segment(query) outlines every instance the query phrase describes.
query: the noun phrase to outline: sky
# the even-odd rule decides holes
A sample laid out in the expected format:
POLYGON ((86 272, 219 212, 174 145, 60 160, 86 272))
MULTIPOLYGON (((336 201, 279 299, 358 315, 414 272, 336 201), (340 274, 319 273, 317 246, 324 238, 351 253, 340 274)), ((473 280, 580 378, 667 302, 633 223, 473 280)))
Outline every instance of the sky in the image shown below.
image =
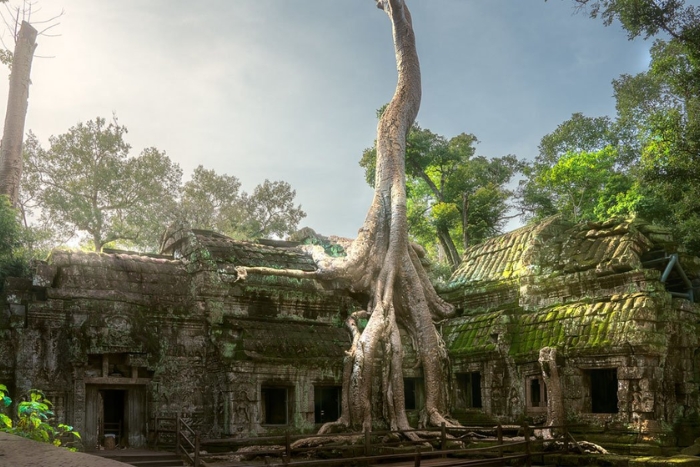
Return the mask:
MULTIPOLYGON (((266 179, 288 181, 297 192, 296 201, 308 213, 299 226, 308 226, 325 235, 355 236, 371 203, 372 193, 358 164, 363 149, 372 146, 376 131, 376 110, 391 99, 397 79, 389 18, 370 0, 211 0, 200 2, 177 0, 39 0, 33 21, 45 20, 63 11, 57 25, 46 32, 58 37, 40 36, 32 69, 32 82, 26 126, 48 147, 48 136, 62 134, 77 123, 114 114, 129 131, 126 139, 136 157, 145 147, 157 147, 181 166, 186 181, 198 165, 238 177, 247 192, 266 179)), ((536 156, 539 140, 576 112, 591 116, 615 115, 612 80, 624 73, 635 74, 647 69, 651 41, 630 40, 618 24, 608 27, 575 10, 573 0, 406 0, 412 13, 422 71, 423 97, 417 121, 423 127, 449 138, 465 131, 478 137, 477 153, 491 158, 511 154, 530 160, 536 156)), ((0 96, 7 96, 7 80, 0 80, 0 96)), ((6 45, 12 43, 7 31, 3 37, 6 45)))

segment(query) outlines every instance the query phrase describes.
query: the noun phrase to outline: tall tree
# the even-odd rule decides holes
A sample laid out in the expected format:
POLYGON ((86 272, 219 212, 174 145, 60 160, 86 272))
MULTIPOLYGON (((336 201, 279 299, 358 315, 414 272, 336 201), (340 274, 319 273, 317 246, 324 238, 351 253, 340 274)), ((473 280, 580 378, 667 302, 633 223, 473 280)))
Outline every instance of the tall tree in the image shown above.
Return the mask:
POLYGON ((266 180, 255 188, 251 196, 240 190, 241 184, 236 176, 220 175, 199 165, 195 170, 192 177, 183 187, 178 216, 196 228, 212 229, 238 239, 255 239, 274 235, 280 237, 296 231, 299 221, 307 215, 299 206, 294 205, 295 192, 287 182, 266 180))
POLYGON ((172 220, 180 184, 181 169, 162 152, 154 148, 144 149, 138 157, 129 157, 130 146, 122 139, 127 130, 114 119, 110 124, 102 117, 94 120, 78 124, 63 135, 50 137, 50 149, 44 150, 36 141, 28 146, 27 160, 34 182, 27 187, 33 191, 26 196, 36 196, 41 206, 41 221, 66 235, 78 235, 98 252, 108 243, 117 242, 122 245, 144 249, 155 249, 163 230, 172 220))
POLYGON ((570 119, 562 123, 551 133, 544 136, 539 144, 539 154, 531 164, 524 169, 525 179, 520 182, 518 194, 520 208, 526 219, 537 220, 559 213, 572 221, 587 220, 601 220, 611 215, 625 215, 634 210, 630 198, 635 182, 632 173, 638 158, 633 138, 614 121, 607 117, 588 117, 575 112, 570 119))
POLYGON ((8 196, 11 204, 15 206, 18 202, 23 159, 22 154, 22 147, 28 103, 31 67, 36 45, 37 30, 26 21, 22 21, 15 43, 15 48, 12 61, 4 131, 0 148, 0 193, 8 196))
POLYGON ((270 181, 266 179, 262 184, 258 185, 250 196, 244 196, 244 206, 246 213, 246 218, 242 226, 248 238, 256 238, 274 235, 279 237, 290 234, 295 231, 300 220, 306 216, 300 205, 294 206, 294 200, 296 193, 286 181, 270 181))
POLYGON ((617 104, 616 127, 630 138, 628 146, 635 153, 630 172, 635 178, 634 191, 636 196, 627 197, 636 213, 648 219, 671 226, 677 237, 693 252, 700 253, 700 190, 696 181, 700 175, 700 59, 700 6, 688 5, 682 0, 574 0, 577 5, 588 10, 592 17, 601 17, 607 26, 617 19, 628 33, 630 39, 640 36, 646 38, 658 36, 651 48, 651 62, 648 70, 635 76, 623 75, 613 82, 617 104))
MULTIPOLYGON (((377 155, 374 197, 363 226, 349 248, 347 256, 340 258, 323 257, 316 272, 262 268, 239 268, 239 280, 252 273, 282 275, 297 277, 324 277, 344 281, 356 292, 366 294, 367 309, 353 313, 346 324, 353 334, 353 342, 345 362, 342 397, 342 413, 338 421, 323 426, 322 433, 337 425, 361 428, 365 431, 371 431, 373 423, 382 421, 392 429, 406 430, 410 428, 405 411, 402 365, 403 351, 399 329, 400 323, 416 344, 417 356, 422 368, 425 395, 424 418, 429 425, 452 424, 446 417, 447 404, 445 362, 447 357, 445 346, 432 320, 453 316, 454 310, 436 294, 420 261, 420 248, 410 243, 408 236, 405 163, 406 137, 417 115, 421 96, 420 70, 410 12, 403 0, 377 0, 377 6, 385 11, 391 19, 398 72, 398 81, 395 93, 379 122, 377 132, 377 155), (362 327, 362 317, 368 320, 362 327)), ((409 437, 417 438, 414 432, 409 437)))
POLYGON ((244 218, 244 196, 240 191, 241 183, 237 177, 224 174, 220 175, 213 170, 209 170, 200 165, 194 171, 190 180, 184 184, 180 201, 178 216, 194 228, 215 230, 235 238, 246 237, 240 228, 244 218))
MULTIPOLYGON (((415 124, 408 133, 406 147, 406 162, 409 232, 414 240, 431 250, 436 238, 453 270, 461 263, 461 252, 470 246, 498 233, 506 219, 509 208, 508 201, 512 194, 507 185, 522 165, 514 155, 491 159, 475 155, 477 139, 474 135, 463 133, 449 140, 415 124)), ((373 187, 377 146, 365 150, 360 162, 369 184, 373 187)))

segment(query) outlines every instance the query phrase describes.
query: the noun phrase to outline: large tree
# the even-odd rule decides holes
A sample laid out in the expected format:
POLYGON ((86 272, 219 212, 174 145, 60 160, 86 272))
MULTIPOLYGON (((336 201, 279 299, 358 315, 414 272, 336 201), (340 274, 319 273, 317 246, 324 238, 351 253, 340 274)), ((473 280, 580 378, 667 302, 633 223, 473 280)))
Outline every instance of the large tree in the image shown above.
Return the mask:
POLYGON ((266 180, 255 188, 252 195, 240 190, 241 184, 237 177, 224 174, 218 174, 199 165, 194 171, 191 179, 184 184, 180 201, 178 216, 195 228, 212 229, 238 239, 255 239, 274 235, 280 237, 290 234, 295 231, 300 220, 306 216, 300 205, 294 206, 295 192, 287 182, 266 180))
POLYGON ((342 413, 338 421, 326 425, 320 430, 324 432, 338 425, 371 431, 373 423, 383 422, 391 428, 405 430, 410 428, 405 412, 402 365, 403 353, 399 325, 403 327, 416 344, 417 357, 422 369, 425 393, 424 420, 430 425, 451 424, 445 417, 447 409, 446 378, 446 349, 433 321, 453 315, 454 309, 436 294, 420 262, 421 248, 409 242, 408 233, 405 161, 406 137, 417 115, 421 97, 420 69, 410 14, 404 0, 376 0, 377 6, 387 12, 392 24, 398 74, 398 81, 395 93, 378 123, 377 136, 377 156, 374 197, 363 225, 344 258, 332 258, 325 256, 317 249, 319 269, 315 272, 240 267, 239 280, 251 273, 285 275, 296 277, 322 277, 343 280, 356 292, 366 296, 366 310, 353 313, 346 323, 353 334, 352 344, 345 362, 342 397, 342 413), (368 319, 363 328, 361 318, 368 319))
POLYGON ((10 82, 4 129, 0 151, 0 194, 7 195, 11 204, 15 206, 18 201, 23 161, 22 150, 25 123, 28 106, 31 67, 36 45, 37 30, 26 21, 22 21, 19 31, 15 37, 15 48, 11 63, 10 82))
POLYGON ((55 231, 62 231, 64 239, 72 235, 78 236, 97 252, 107 244, 117 241, 120 245, 148 250, 156 248, 163 229, 174 219, 175 205, 180 185, 181 169, 162 152, 154 148, 144 149, 138 157, 129 156, 130 148, 123 138, 127 130, 115 120, 109 122, 99 117, 94 120, 78 124, 66 133, 49 139, 50 147, 44 150, 31 134, 26 153, 28 180, 25 199, 35 198, 41 208, 40 219, 42 225, 49 226, 55 231))
POLYGON ((635 143, 630 144, 629 133, 608 117, 588 117, 576 112, 570 119, 562 123, 551 133, 544 136, 539 146, 539 155, 524 170, 526 178, 520 182, 518 193, 521 211, 527 219, 538 220, 557 213, 572 221, 607 219, 612 216, 626 216, 637 209, 635 202, 639 196, 639 187, 636 181, 636 166, 638 158, 635 143))
MULTIPOLYGON (((700 175, 700 42, 700 6, 686 5, 683 0, 573 0, 577 5, 588 10, 592 17, 601 17, 607 26, 617 19, 630 37, 654 38, 649 69, 636 75, 624 75, 613 81, 618 117, 602 126, 562 124, 573 130, 567 134, 557 131, 566 143, 575 146, 577 141, 594 142, 595 147, 567 148, 576 151, 598 151, 608 144, 613 144, 619 156, 615 170, 629 177, 626 183, 604 186, 609 195, 613 188, 627 191, 618 193, 615 200, 608 195, 609 213, 633 213, 673 228, 678 239, 693 252, 700 253, 700 190, 696 181, 700 175)), ((532 176, 522 193, 525 207, 530 207, 530 212, 551 213, 556 211, 546 190, 539 190, 532 176)), ((557 164, 557 159, 537 159, 530 175, 547 170, 557 164)), ((604 120, 580 118, 578 123, 600 123, 604 120)))
MULTIPOLYGON (((436 238, 441 251, 453 270, 461 263, 461 252, 470 246, 498 233, 505 222, 509 208, 508 201, 512 194, 507 185, 515 174, 521 169, 521 163, 512 155, 489 159, 483 156, 476 156, 477 138, 471 134, 463 133, 449 139, 414 124, 408 134, 406 146, 406 162, 409 234, 432 253, 436 238)), ((373 187, 374 183, 377 146, 364 150, 360 163, 365 170, 366 181, 373 187)))

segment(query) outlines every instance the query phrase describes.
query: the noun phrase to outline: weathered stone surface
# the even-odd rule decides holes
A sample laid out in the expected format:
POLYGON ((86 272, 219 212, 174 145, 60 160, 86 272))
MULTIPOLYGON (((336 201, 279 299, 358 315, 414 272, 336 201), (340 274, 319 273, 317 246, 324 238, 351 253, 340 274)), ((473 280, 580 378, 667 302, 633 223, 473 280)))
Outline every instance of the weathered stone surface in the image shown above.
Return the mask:
MULTIPOLYGON (((313 431, 321 413, 336 410, 349 336, 342 324, 349 313, 362 307, 367 298, 354 296, 339 282, 250 275, 245 282, 238 281, 236 265, 316 270, 312 257, 294 243, 270 241, 264 244, 236 241, 219 234, 176 226, 166 234, 161 255, 142 255, 114 250, 101 254, 55 250, 47 262, 36 265, 33 279, 7 279, 0 323, 0 353, 0 383, 6 383, 16 398, 30 387, 42 387, 57 404, 57 416, 82 431, 88 449, 100 443, 98 429, 111 406, 118 406, 132 446, 145 443, 155 419, 185 413, 205 436, 235 436, 287 430, 313 431)), ((463 263, 440 293, 457 307, 459 316, 439 324, 451 362, 452 411, 463 421, 543 421, 546 415, 547 393, 537 359, 542 347, 555 348, 567 422, 622 426, 646 433, 671 432, 674 426, 692 426, 700 411, 698 330, 700 311, 695 303, 671 296, 668 291, 683 292, 677 271, 666 284, 659 281, 671 253, 679 253, 680 263, 692 281, 700 276, 700 261, 680 253, 668 231, 637 220, 575 225, 553 218, 538 225, 525 227, 467 250, 463 263)), ((416 406, 420 409, 422 372, 411 341, 403 334, 405 377, 414 381, 416 406)), ((417 422, 417 409, 408 414, 417 422)))

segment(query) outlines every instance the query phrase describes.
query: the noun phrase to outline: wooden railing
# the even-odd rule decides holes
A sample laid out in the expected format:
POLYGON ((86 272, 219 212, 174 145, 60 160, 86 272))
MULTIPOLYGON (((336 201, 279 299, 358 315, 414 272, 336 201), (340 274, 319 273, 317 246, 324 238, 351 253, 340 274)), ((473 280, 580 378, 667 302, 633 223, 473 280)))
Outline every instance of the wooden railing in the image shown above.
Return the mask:
MULTIPOLYGON (((192 432, 196 443, 188 445, 198 453, 200 447, 214 448, 217 450, 229 448, 233 451, 244 446, 256 446, 260 448, 250 455, 265 457, 267 466, 321 466, 346 463, 350 460, 359 463, 401 461, 413 461, 414 466, 419 467, 422 460, 440 457, 452 457, 451 465, 457 466, 496 465, 507 465, 519 459, 526 467, 531 465, 534 457, 542 455, 544 440, 534 438, 532 428, 525 424, 516 428, 523 436, 523 441, 505 441, 504 436, 505 428, 500 425, 493 427, 495 445, 477 448, 447 448, 450 441, 459 441, 470 431, 483 429, 485 427, 469 427, 447 428, 444 425, 438 428, 393 432, 388 431, 356 433, 340 433, 320 435, 291 435, 288 431, 284 435, 249 438, 204 439, 198 443, 199 438, 192 432), (336 442, 329 444, 310 447, 293 447, 294 441, 301 439, 313 440, 318 438, 353 439, 346 444, 336 442), (424 450, 427 440, 411 441, 404 436, 412 431, 433 437, 433 446, 430 451, 424 450), (318 455, 331 450, 339 454, 338 458, 325 457, 319 460, 308 460, 309 457, 319 459, 318 455), (393 448, 412 446, 416 448, 410 452, 385 453, 393 448), (401 441, 389 442, 385 441, 386 437, 397 434, 401 441), (274 462, 273 457, 279 460, 274 462)), ((560 434, 557 440, 562 441, 566 450, 575 442, 565 426, 554 426, 547 429, 557 430, 560 434)))
POLYGON ((189 463, 195 467, 200 467, 200 434, 191 428, 189 424, 185 422, 185 420, 178 415, 175 424, 175 453, 184 457, 189 463))

